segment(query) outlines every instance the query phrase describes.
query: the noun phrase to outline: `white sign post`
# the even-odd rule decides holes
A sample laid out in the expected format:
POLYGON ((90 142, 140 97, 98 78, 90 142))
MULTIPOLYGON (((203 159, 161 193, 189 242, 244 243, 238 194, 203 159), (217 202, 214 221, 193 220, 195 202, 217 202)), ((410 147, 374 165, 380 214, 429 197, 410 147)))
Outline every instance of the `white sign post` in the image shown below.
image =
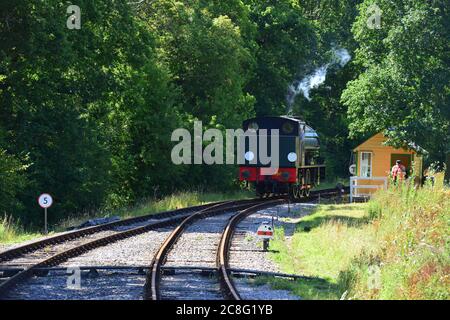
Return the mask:
POLYGON ((48 234, 47 214, 47 208, 49 208, 53 203, 53 201, 52 196, 46 193, 39 195, 38 201, 39 205, 43 208, 44 208, 45 220, 45 234, 48 234))

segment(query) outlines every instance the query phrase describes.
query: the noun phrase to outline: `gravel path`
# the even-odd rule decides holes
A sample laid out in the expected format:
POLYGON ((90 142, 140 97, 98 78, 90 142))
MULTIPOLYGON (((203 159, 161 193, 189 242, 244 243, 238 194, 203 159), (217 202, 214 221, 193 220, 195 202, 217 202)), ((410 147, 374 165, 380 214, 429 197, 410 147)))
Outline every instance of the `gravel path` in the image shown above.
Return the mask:
POLYGON ((34 277, 28 280, 26 284, 18 286, 11 290, 5 299, 22 300, 142 300, 143 287, 145 283, 145 275, 138 274, 136 270, 121 270, 119 271, 100 271, 99 276, 93 276, 87 271, 81 271, 81 277, 80 286, 76 287, 72 281, 68 287, 68 277, 70 276, 63 271, 51 271, 47 277, 34 277))
POLYGON ((161 298, 164 300, 222 300, 223 298, 222 294, 221 294, 219 281, 216 275, 211 275, 203 274, 200 272, 196 272, 185 270, 177 270, 176 274, 170 275, 163 275, 160 287, 161 298))
POLYGON ((272 221, 273 216, 275 227, 283 227, 285 231, 285 235, 287 240, 291 237, 295 230, 295 226, 301 218, 311 213, 315 209, 316 204, 292 204, 290 208, 291 213, 289 213, 288 205, 283 205, 259 211, 247 217, 239 223, 233 238, 230 253, 230 268, 246 269, 275 272, 282 272, 280 269, 269 257, 270 253, 262 250, 262 241, 257 238, 256 233, 259 225, 264 221, 272 221))
POLYGON ((13 243, 12 245, 0 244, 0 253, 6 251, 15 247, 15 246, 13 243))
MULTIPOLYGON (((25 241, 17 243, 9 244, 0 244, 0 253, 4 252, 5 251, 29 244, 37 241, 41 241, 55 236, 59 236, 68 233, 73 232, 71 231, 63 231, 61 232, 55 232, 50 234, 46 236, 39 236, 35 238, 25 241)), ((120 231, 118 226, 117 230, 116 228, 115 230, 120 231)), ((153 219, 149 219, 147 220, 151 220, 153 219)))
POLYGON ((65 267, 74 266, 149 266, 154 256, 161 245, 168 236, 172 230, 172 228, 162 228, 154 230, 129 238, 113 243, 107 246, 99 247, 81 255, 70 259, 61 265, 65 267))
POLYGON ((208 267, 214 268, 216 265, 216 258, 217 248, 223 231, 231 217, 236 214, 236 211, 202 219, 187 227, 169 253, 166 261, 165 266, 185 266, 208 267))
POLYGON ((47 236, 41 236, 34 238, 33 239, 17 243, 9 244, 0 244, 0 253, 1 253, 8 250, 22 246, 38 241, 44 240, 51 237, 61 235, 69 232, 70 231, 65 231, 63 232, 53 233, 47 236))
MULTIPOLYGON (((58 244, 45 247, 20 256, 14 259, 7 261, 1 263, 1 266, 16 267, 24 267, 32 265, 49 258, 59 253, 92 241, 134 228, 142 227, 146 225, 160 221, 166 220, 171 218, 157 219, 159 218, 150 218, 143 221, 137 222, 129 225, 117 226, 112 229, 98 232, 85 236, 71 240, 66 241, 58 244)), ((183 213, 182 216, 187 216, 187 213, 183 213)))
POLYGON ((115 231, 104 231, 97 233, 93 234, 80 238, 68 241, 55 245, 51 245, 20 256, 12 260, 6 261, 1 263, 2 267, 8 266, 9 267, 23 267, 30 266, 44 260, 49 258, 59 253, 87 242, 116 233, 115 231))

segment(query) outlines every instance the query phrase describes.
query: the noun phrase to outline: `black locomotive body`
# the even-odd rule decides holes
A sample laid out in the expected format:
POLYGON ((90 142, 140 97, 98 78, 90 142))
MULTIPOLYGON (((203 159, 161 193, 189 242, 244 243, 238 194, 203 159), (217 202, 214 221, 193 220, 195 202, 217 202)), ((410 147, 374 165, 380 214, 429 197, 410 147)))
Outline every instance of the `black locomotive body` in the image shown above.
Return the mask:
POLYGON ((319 184, 325 177, 325 166, 320 159, 319 155, 320 143, 317 133, 301 119, 287 116, 278 117, 261 117, 245 120, 243 124, 243 129, 246 133, 244 158, 240 161, 239 179, 248 183, 253 183, 259 196, 274 194, 290 194, 292 198, 300 198, 309 195, 310 189, 319 184), (271 163, 264 163, 260 153, 265 144, 268 154, 272 160, 278 155, 278 161, 271 161, 271 163), (256 146, 251 142, 252 136, 257 142, 256 146))

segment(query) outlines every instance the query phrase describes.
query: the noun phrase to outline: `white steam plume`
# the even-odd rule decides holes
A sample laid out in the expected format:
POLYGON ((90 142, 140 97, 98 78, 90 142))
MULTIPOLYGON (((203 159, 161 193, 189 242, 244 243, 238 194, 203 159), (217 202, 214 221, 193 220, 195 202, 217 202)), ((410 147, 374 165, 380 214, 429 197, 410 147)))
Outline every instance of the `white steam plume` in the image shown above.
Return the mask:
POLYGON ((338 66, 342 68, 351 60, 351 56, 347 50, 343 48, 338 49, 333 49, 333 54, 332 61, 316 69, 310 74, 305 77, 300 81, 296 81, 289 86, 288 91, 287 99, 288 105, 288 115, 292 110, 292 106, 294 102, 297 95, 302 93, 304 97, 310 101, 310 90, 318 87, 325 82, 326 77, 329 67, 334 65, 338 66))

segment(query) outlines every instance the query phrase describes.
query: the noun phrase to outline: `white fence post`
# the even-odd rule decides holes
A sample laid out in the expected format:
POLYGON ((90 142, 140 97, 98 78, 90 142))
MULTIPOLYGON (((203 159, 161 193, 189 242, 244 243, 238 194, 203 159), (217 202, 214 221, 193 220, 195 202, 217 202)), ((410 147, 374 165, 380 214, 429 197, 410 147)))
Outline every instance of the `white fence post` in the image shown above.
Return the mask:
POLYGON ((354 202, 353 201, 353 195, 354 187, 353 189, 355 178, 353 175, 351 178, 350 176, 350 203, 354 202))
MULTIPOLYGON (((353 198, 359 196, 358 189, 377 189, 382 188, 387 189, 388 184, 387 177, 363 177, 354 176, 350 177, 350 203, 354 202, 353 201, 353 198), (370 185, 362 185, 358 183, 358 180, 380 181, 382 181, 382 184, 370 185)), ((369 196, 372 194, 370 193, 368 194, 363 194, 369 196)))

